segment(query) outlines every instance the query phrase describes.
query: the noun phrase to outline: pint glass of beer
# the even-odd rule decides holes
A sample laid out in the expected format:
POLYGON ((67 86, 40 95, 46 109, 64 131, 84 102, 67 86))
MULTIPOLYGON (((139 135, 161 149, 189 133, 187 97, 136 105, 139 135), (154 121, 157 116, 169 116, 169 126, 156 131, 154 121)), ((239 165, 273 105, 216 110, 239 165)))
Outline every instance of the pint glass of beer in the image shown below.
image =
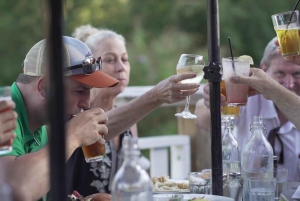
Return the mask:
MULTIPOLYGON (((82 148, 86 162, 89 163, 103 160, 103 159, 105 156, 105 144, 101 144, 97 142, 94 142, 96 143, 87 146, 83 146, 82 148)), ((101 133, 100 135, 103 137, 103 136, 101 133)))
POLYGON ((293 12, 291 11, 281 13, 272 15, 272 19, 279 43, 281 52, 283 57, 298 55, 300 54, 300 48, 299 31, 300 27, 299 22, 299 11, 297 10, 293 12))

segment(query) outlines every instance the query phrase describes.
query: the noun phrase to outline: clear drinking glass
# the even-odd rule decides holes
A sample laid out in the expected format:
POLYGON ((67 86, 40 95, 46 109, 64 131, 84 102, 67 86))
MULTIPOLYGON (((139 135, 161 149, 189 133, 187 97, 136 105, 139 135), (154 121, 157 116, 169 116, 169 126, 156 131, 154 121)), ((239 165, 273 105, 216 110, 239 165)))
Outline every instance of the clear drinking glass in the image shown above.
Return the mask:
MULTIPOLYGON (((205 64, 203 57, 204 56, 192 54, 182 54, 179 59, 176 69, 178 74, 192 73, 196 73, 198 75, 194 78, 183 80, 180 82, 184 84, 191 83, 200 83, 204 75, 203 69, 205 64)), ((190 96, 186 96, 186 102, 184 111, 180 113, 175 114, 176 117, 179 117, 189 119, 194 119, 198 117, 189 111, 189 108, 190 96)))
MULTIPOLYGON (((227 106, 222 106, 222 109, 221 114, 222 118, 229 119, 234 119, 238 117, 239 117, 240 110, 240 106, 231 106, 225 105, 227 106)), ((220 90, 221 94, 225 96, 226 98, 226 92, 225 81, 223 78, 222 81, 220 83, 220 90)))

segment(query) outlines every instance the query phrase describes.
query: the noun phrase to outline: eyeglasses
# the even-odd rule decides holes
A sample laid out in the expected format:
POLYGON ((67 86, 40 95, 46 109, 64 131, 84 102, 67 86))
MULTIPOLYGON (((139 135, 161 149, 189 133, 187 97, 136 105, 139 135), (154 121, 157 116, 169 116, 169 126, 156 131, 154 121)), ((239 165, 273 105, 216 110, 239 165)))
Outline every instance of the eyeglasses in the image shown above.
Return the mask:
POLYGON ((72 71, 72 75, 85 74, 89 75, 90 74, 94 73, 97 70, 102 70, 102 62, 101 57, 98 57, 97 60, 95 58, 91 57, 86 57, 86 59, 80 64, 73 66, 65 68, 67 71, 70 70, 72 71))

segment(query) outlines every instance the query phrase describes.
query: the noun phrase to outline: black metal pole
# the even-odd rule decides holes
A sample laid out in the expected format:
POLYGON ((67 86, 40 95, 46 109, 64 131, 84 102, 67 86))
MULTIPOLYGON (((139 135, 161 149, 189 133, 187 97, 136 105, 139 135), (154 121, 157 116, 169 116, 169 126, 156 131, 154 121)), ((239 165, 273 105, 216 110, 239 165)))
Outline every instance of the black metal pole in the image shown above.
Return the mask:
POLYGON ((210 88, 210 100, 211 122, 211 146, 212 160, 211 158, 212 166, 212 195, 223 195, 223 181, 222 174, 223 176, 222 163, 222 155, 221 132, 221 125, 220 102, 220 83, 221 79, 220 68, 221 70, 220 61, 220 42, 219 25, 219 21, 218 0, 207 0, 207 7, 208 15, 207 13, 208 39, 208 52, 209 60, 208 65, 203 68, 205 73, 204 78, 209 80, 210 88))
POLYGON ((47 42, 49 57, 50 66, 49 70, 50 78, 49 76, 50 85, 48 97, 48 107, 50 126, 51 131, 49 136, 50 142, 50 147, 49 145, 50 153, 50 174, 51 190, 50 192, 51 200, 66 200, 67 196, 66 193, 65 165, 65 130, 64 95, 64 86, 62 62, 63 61, 62 46, 62 2, 64 1, 58 0, 48 0, 49 15, 48 18, 49 23, 48 32, 47 42))

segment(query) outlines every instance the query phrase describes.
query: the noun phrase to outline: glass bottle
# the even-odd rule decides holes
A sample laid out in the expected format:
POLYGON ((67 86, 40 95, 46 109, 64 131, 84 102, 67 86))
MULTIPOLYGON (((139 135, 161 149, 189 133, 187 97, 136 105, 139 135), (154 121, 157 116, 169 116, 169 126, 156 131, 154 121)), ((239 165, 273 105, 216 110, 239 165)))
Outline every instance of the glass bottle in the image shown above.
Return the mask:
POLYGON ((240 181, 241 177, 241 173, 239 172, 230 172, 229 175, 229 177, 227 181, 224 186, 223 196, 224 194, 224 196, 232 198, 237 201, 241 201, 242 195, 242 187, 240 181))
POLYGON ((112 191, 111 193, 113 201, 153 201, 152 188, 152 184, 149 176, 146 171, 142 169, 139 165, 139 158, 140 152, 138 146, 138 139, 135 137, 124 137, 124 161, 121 167, 118 171, 113 181, 112 187, 112 191))
POLYGON ((241 158, 241 163, 243 179, 243 201, 249 201, 248 179, 252 177, 263 178, 273 178, 273 149, 268 141, 265 137, 266 130, 261 116, 254 116, 253 121, 250 126, 250 131, 251 129, 252 134, 250 138, 243 148, 241 158))
POLYGON ((222 135, 223 136, 222 141, 222 154, 223 172, 225 173, 229 176, 230 171, 231 172, 240 172, 240 152, 239 148, 238 143, 232 132, 233 123, 231 119, 228 119, 221 122, 224 124, 224 127, 222 135))

